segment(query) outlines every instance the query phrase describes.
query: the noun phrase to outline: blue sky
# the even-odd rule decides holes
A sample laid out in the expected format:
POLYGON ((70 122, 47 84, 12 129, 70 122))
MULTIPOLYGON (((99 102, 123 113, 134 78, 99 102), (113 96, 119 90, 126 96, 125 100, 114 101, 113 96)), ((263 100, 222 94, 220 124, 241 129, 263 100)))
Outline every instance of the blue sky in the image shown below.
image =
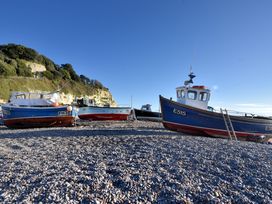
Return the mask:
POLYGON ((196 75, 195 84, 207 85, 212 91, 210 105, 243 111, 272 114, 271 93, 272 82, 271 78, 272 72, 272 1, 268 0, 123 0, 82 0, 78 1, 66 0, 12 0, 1 2, 0 23, 0 44, 14 43, 28 46, 49 57, 58 64, 71 63, 78 74, 83 74, 89 77, 100 81, 109 88, 118 104, 123 105, 130 105, 132 99, 134 107, 139 107, 143 104, 150 103, 155 111, 159 109, 158 95, 175 98, 175 88, 183 84, 186 79, 191 64, 196 75))

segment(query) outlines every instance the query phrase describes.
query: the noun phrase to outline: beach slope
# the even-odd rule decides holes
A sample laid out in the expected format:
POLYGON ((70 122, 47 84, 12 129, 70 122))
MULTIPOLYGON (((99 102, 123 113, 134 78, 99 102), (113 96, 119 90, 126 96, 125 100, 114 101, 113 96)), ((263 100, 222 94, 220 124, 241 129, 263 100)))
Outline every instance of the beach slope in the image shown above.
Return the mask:
POLYGON ((192 136, 185 135, 164 129, 160 122, 129 122, 94 122, 82 124, 69 128, 49 128, 16 130, 0 127, 0 203, 7 203, 40 202, 48 203, 172 203, 272 203, 272 145, 192 136))

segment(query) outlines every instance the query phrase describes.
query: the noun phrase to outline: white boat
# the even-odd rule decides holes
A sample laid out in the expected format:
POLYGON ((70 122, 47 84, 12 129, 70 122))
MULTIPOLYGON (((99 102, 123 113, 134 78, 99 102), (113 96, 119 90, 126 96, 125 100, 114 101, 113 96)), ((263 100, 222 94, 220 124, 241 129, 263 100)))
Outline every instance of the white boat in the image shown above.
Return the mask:
POLYGON ((78 116, 80 119, 87 120, 128 120, 131 113, 132 112, 130 107, 114 107, 106 106, 102 107, 98 106, 95 106, 94 103, 90 103, 87 101, 83 99, 76 100, 79 107, 78 116))

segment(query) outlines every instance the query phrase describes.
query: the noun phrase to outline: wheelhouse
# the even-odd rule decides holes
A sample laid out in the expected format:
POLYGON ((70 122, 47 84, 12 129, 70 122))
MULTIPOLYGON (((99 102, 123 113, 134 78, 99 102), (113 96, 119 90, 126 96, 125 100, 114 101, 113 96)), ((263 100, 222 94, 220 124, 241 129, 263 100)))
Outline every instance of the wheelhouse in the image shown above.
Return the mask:
POLYGON ((191 72, 189 75, 190 78, 191 79, 184 82, 184 86, 178 87, 176 89, 177 98, 177 102, 187 105, 203 109, 207 110, 208 108, 208 104, 210 97, 210 90, 204 86, 190 86, 190 84, 194 84, 193 83, 192 79, 196 76, 191 72))

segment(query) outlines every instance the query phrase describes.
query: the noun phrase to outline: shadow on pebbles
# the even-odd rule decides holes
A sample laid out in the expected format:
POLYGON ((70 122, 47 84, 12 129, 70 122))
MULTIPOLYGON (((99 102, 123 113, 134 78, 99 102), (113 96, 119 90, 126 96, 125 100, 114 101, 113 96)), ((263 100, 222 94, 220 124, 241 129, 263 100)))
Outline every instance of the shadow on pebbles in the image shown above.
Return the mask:
POLYGON ((0 127, 0 203, 7 203, 141 203, 272 203, 272 146, 267 144, 261 144, 250 142, 243 142, 220 139, 191 136, 165 130, 161 123, 133 121, 135 122, 101 122, 83 123, 71 128, 50 128, 16 130, 0 127))

